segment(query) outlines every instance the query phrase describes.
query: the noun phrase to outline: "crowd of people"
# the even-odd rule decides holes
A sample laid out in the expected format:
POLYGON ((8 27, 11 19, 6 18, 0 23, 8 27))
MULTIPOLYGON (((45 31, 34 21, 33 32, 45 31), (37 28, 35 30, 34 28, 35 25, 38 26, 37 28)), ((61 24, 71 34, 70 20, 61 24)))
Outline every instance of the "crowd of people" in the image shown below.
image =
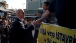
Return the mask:
POLYGON ((56 21, 54 23, 60 26, 66 27, 69 28, 76 29, 76 28, 75 24, 76 25, 75 21, 76 23, 75 19, 75 15, 74 17, 75 13, 72 11, 74 11, 73 6, 74 8, 74 3, 69 3, 74 1, 66 0, 54 0, 50 3, 51 2, 44 2, 43 7, 44 12, 43 13, 39 12, 38 11, 36 15, 37 17, 36 16, 35 21, 31 21, 29 25, 28 24, 26 21, 25 19, 24 21, 24 15, 25 15, 22 9, 18 9, 16 12, 17 19, 16 17, 15 21, 12 23, 11 27, 9 24, 7 19, 3 20, 2 25, 3 26, 0 26, 1 41, 1 43, 9 43, 7 42, 12 43, 37 43, 38 33, 41 22, 48 23, 52 23, 52 20, 56 21), (55 12, 55 15, 57 19, 57 21, 54 20, 54 17, 53 19, 51 13, 54 12, 55 12))
MULTIPOLYGON (((9 20, 5 19, 3 20, 2 25, 0 28, 1 30, 0 29, 1 37, 1 43, 7 43, 5 42, 9 43, 7 42, 12 43, 37 43, 38 33, 40 25, 41 24, 35 24, 37 23, 36 20, 41 18, 43 16, 43 12, 42 14, 39 10, 36 15, 37 17, 36 16, 35 21, 33 21, 27 22, 24 18, 25 15, 22 9, 18 9, 16 12, 16 15, 17 17, 14 22, 9 22, 9 20), (7 29, 7 27, 8 27, 8 28, 7 29)), ((44 2, 43 9, 46 11, 47 10, 50 3, 51 2, 44 2)), ((51 20, 47 18, 42 22, 49 23, 48 21, 51 20)))
MULTIPOLYGON (((34 31, 35 27, 35 23, 34 22, 30 22, 30 24, 26 24, 26 21, 24 19, 24 13, 22 9, 18 9, 16 13, 17 17, 17 18, 12 24, 12 25, 9 25, 9 24, 7 19, 3 20, 2 25, 3 26, 0 26, 1 39, 1 43, 9 43, 7 42, 12 43, 35 43, 37 42, 33 41, 34 39, 34 35, 32 35, 32 31, 34 31), (11 26, 11 28, 9 27, 11 26), (32 36, 33 36, 33 37, 32 38, 32 36)), ((35 36, 36 36, 36 35, 35 34, 35 36)))

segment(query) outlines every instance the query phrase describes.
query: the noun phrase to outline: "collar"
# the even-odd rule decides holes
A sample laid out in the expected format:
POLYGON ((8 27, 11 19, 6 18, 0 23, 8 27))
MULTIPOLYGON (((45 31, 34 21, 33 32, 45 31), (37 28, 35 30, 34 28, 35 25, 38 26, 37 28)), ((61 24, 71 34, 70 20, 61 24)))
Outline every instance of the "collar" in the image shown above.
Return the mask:
POLYGON ((17 18, 19 19, 19 20, 23 22, 25 20, 23 19, 17 18))
POLYGON ((8 27, 6 26, 8 25, 3 25, 4 28, 8 27))
POLYGON ((4 25, 2 26, 6 26, 8 25, 4 25))

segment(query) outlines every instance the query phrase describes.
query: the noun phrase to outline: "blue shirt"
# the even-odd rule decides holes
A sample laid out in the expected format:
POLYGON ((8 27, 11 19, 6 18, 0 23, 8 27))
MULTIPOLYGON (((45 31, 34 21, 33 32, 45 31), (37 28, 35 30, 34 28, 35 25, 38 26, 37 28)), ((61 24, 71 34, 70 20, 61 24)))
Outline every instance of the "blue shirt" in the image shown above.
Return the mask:
POLYGON ((65 27, 72 28, 76 28, 76 18, 75 13, 76 15, 75 10, 76 9, 75 4, 76 4, 75 0, 53 0, 50 4, 49 8, 48 9, 49 12, 55 12, 55 15, 57 19, 58 25, 65 27))

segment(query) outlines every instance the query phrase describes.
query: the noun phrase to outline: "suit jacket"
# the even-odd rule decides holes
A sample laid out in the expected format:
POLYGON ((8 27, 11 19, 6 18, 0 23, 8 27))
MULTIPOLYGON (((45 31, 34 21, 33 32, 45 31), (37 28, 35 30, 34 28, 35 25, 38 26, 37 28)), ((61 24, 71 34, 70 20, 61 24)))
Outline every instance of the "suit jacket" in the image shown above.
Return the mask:
POLYGON ((38 34, 38 30, 36 28, 35 31, 34 38, 32 35, 32 30, 27 36, 27 43, 37 43, 38 34))
POLYGON ((35 31, 33 43, 37 43, 38 34, 39 30, 35 29, 35 31))
MULTIPOLYGON (((19 21, 21 21, 21 20, 17 18, 15 22, 14 20, 14 24, 13 22, 12 27, 10 31, 9 39, 9 43, 26 43, 27 41, 27 34, 31 32, 34 28, 34 26, 32 25, 28 26, 27 29, 23 29, 23 28, 20 23, 19 21)), ((26 27, 25 26, 25 28, 26 28, 26 27)))
POLYGON ((3 26, 0 26, 0 35, 2 35, 4 33, 3 26))
POLYGON ((1 36, 2 41, 3 39, 7 39, 9 34, 9 26, 6 26, 4 29, 4 26, 2 26, 3 32, 1 36), (7 36, 5 38, 3 35, 3 34, 7 36))

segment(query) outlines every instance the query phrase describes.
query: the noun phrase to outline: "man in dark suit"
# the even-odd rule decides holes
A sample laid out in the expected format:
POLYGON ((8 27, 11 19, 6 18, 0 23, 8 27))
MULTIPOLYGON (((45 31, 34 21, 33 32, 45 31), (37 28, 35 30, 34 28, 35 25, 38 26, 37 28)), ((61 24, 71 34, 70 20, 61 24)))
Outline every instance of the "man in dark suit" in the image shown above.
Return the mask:
MULTIPOLYGON (((27 43, 37 43, 38 31, 39 30, 35 29, 33 30, 27 34, 27 43)), ((30 25, 32 24, 27 25, 29 24, 25 25, 28 27, 30 25)))
POLYGON ((1 35, 2 35, 4 31, 3 32, 3 28, 4 27, 0 26, 0 43, 1 43, 1 35))
POLYGON ((2 27, 2 31, 3 31, 1 35, 1 43, 8 43, 8 39, 9 35, 8 37, 9 33, 9 29, 8 22, 7 20, 3 20, 3 23, 1 24, 4 24, 0 27, 2 27))
POLYGON ((37 43, 38 34, 39 30, 35 29, 36 30, 32 30, 35 31, 31 33, 35 34, 31 36, 33 36, 33 43, 37 43))
POLYGON ((28 43, 27 38, 27 34, 31 32, 34 28, 35 22, 32 23, 34 24, 32 24, 27 27, 25 25, 23 22, 24 20, 24 14, 22 10, 20 9, 18 9, 16 15, 17 13, 17 19, 13 22, 12 27, 10 31, 9 39, 9 43, 28 43))

